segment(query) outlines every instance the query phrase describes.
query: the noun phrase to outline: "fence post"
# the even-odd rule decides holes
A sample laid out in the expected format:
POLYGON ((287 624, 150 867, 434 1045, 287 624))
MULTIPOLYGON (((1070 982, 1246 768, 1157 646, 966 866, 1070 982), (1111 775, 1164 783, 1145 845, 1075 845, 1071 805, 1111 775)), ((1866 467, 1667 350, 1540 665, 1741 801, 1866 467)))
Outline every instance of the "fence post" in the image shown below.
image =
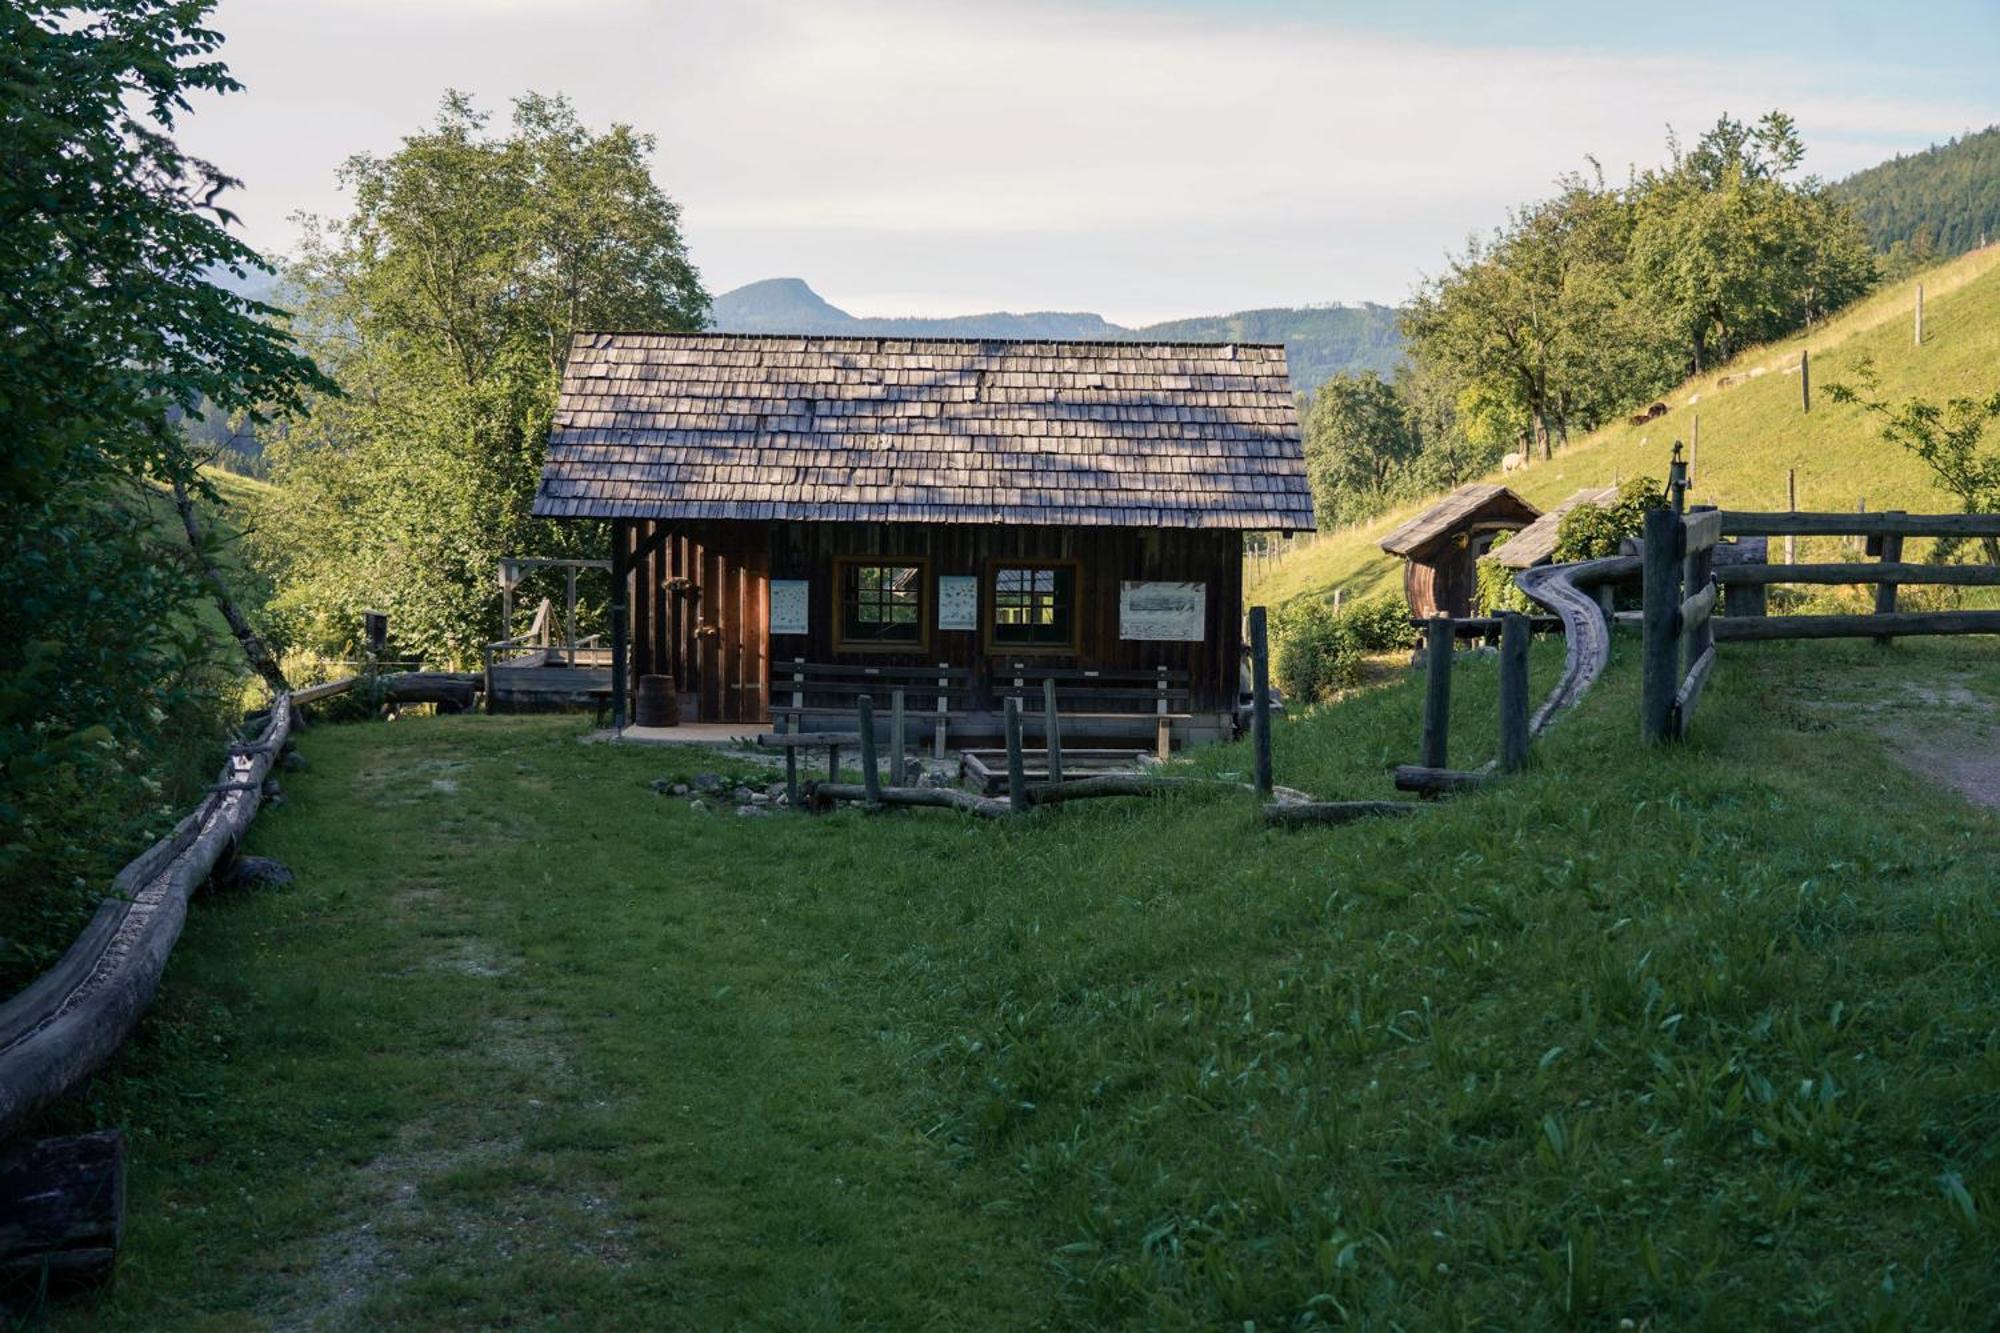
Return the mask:
POLYGON ((1061 783, 1063 779, 1060 728, 1055 679, 1051 676, 1044 679, 1044 719, 1047 780, 1053 783, 1061 783))
POLYGON ((864 694, 856 699, 864 786, 867 803, 872 808, 880 805, 880 780, 872 698, 864 694))
POLYGON ((1642 643, 1642 738, 1649 742, 1664 742, 1673 736, 1674 702, 1678 688, 1681 519, 1671 509, 1648 509, 1644 516, 1642 643))
POLYGON ((1809 349, 1801 349, 1800 367, 1802 398, 1802 412, 1809 413, 1811 403, 1809 349))
POLYGON ((1020 696, 1016 694, 1006 697, 1004 715, 1009 800, 1013 813, 1023 813, 1027 807, 1026 783, 1022 751, 1022 713, 1020 696))
POLYGON ((905 784, 906 768, 904 737, 905 721, 905 691, 899 688, 892 691, 892 728, 890 758, 890 785, 899 787, 905 784))
MULTIPOLYGON (((1796 469, 1787 469, 1787 511, 1795 513, 1797 509, 1796 469)), ((1787 533, 1784 539, 1784 563, 1789 565, 1796 563, 1796 554, 1795 535, 1787 533)))
POLYGON ((1255 787, 1260 795, 1268 797, 1272 792, 1274 783, 1271 747, 1269 706, 1270 681, 1267 607, 1255 606, 1248 611, 1252 659, 1252 730, 1255 787))
POLYGON ((1508 611, 1501 614, 1500 674, 1499 679, 1499 760, 1502 771, 1517 772, 1527 768, 1529 753, 1529 656, 1531 629, 1528 618, 1517 612, 1508 611))
POLYGON ((627 671, 626 654, 626 629, 627 609, 622 578, 615 584, 609 617, 612 646, 612 682, 611 721, 614 734, 621 732, 625 728, 627 671))
MULTIPOLYGON (((1885 564, 1900 562, 1902 555, 1904 538, 1901 532, 1885 531, 1881 539, 1880 560, 1885 564)), ((1892 582, 1880 582, 1876 587, 1875 610, 1876 614, 1891 614, 1897 609, 1898 585, 1892 582)), ((1892 641, 1892 635, 1883 634, 1873 637, 1878 646, 1888 646, 1892 641)), ((1885 517, 1892 522, 1904 516, 1904 511, 1885 511, 1885 517)))
MULTIPOLYGON (((1708 585, 1712 577, 1714 556, 1712 548, 1686 555, 1683 560, 1682 571, 1683 597, 1697 594, 1708 585)), ((1685 636, 1682 661, 1689 668, 1713 642, 1713 612, 1693 633, 1685 636)), ((1693 513, 1714 510, 1714 505, 1701 505, 1694 508, 1693 513)))
POLYGON ((1454 653, 1455 627, 1450 617, 1433 617, 1426 625, 1426 692, 1422 724, 1419 763, 1425 768, 1441 769, 1447 767, 1451 677, 1454 653))

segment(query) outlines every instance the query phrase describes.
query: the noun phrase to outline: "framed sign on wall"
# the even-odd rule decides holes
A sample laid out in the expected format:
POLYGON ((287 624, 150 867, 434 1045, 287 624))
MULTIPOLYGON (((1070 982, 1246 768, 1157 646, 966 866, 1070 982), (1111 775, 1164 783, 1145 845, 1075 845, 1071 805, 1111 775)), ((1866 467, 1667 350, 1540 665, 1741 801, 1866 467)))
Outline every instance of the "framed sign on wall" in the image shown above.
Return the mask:
POLYGON ((1124 640, 1147 641, 1199 641, 1204 638, 1206 603, 1206 584, 1199 582, 1145 582, 1121 581, 1120 602, 1120 637, 1124 640))
POLYGON ((809 583, 805 580, 774 580, 769 582, 770 598, 769 633, 773 635, 806 635, 809 631, 809 583))
POLYGON ((940 576, 938 580, 937 607, 938 611, 937 628, 941 630, 973 631, 978 628, 978 580, 976 576, 940 576))

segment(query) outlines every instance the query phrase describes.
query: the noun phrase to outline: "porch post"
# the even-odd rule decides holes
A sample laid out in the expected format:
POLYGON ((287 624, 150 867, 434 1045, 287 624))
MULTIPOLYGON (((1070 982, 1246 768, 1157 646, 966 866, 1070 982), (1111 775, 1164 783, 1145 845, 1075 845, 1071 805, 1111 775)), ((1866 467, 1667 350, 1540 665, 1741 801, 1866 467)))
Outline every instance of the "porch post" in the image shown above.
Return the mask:
POLYGON ((621 733, 626 724, 627 630, 627 585, 629 570, 626 553, 628 529, 625 521, 617 520, 612 525, 611 580, 612 585, 609 618, 611 646, 611 724, 614 735, 621 733))

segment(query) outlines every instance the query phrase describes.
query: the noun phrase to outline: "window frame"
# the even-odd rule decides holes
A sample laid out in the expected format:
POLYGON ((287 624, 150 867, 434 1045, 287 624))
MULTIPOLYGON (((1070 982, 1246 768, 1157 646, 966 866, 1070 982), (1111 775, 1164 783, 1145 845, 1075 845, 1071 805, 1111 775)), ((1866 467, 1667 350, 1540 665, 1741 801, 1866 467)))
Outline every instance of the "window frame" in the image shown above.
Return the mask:
POLYGON ((1085 586, 1082 560, 1069 557, 1045 558, 993 558, 987 560, 981 583, 982 612, 981 618, 984 653, 989 656, 1080 656, 1085 586), (999 572, 1009 569, 1065 569, 1071 573, 1072 600, 1068 639, 1062 643, 1016 644, 1003 642, 996 636, 999 627, 997 585, 999 572))
POLYGON ((835 557, 833 565, 832 608, 832 647, 838 653, 905 654, 929 654, 935 614, 935 595, 932 584, 928 557, 893 555, 854 555, 835 557), (847 572, 854 567, 913 567, 917 572, 916 583, 918 607, 917 638, 906 642, 885 642, 874 640, 849 640, 846 636, 847 572))

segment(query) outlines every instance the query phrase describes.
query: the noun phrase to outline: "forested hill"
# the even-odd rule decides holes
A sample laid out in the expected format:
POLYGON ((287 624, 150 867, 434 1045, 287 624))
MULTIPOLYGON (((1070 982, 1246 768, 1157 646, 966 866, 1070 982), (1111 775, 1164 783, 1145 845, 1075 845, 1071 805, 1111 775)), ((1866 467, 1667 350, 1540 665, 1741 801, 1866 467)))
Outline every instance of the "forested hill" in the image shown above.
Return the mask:
POLYGON ((1951 257, 1979 247, 1983 240, 2000 239, 2000 126, 1993 126, 1909 156, 1899 156, 1850 176, 1832 187, 1834 195, 1853 210, 1877 250, 1890 251, 1900 245, 1923 257, 1951 257))
POLYGON ((786 278, 755 282, 715 297, 710 325, 718 331, 749 333, 781 332, 823 335, 1117 340, 1153 340, 1282 342, 1287 346, 1293 385, 1304 392, 1343 370, 1370 369, 1389 376, 1403 358, 1396 310, 1377 305, 1276 308, 1172 321, 1135 328, 1125 327, 1088 312, 993 313, 943 318, 856 317, 824 300, 802 279, 786 278))

